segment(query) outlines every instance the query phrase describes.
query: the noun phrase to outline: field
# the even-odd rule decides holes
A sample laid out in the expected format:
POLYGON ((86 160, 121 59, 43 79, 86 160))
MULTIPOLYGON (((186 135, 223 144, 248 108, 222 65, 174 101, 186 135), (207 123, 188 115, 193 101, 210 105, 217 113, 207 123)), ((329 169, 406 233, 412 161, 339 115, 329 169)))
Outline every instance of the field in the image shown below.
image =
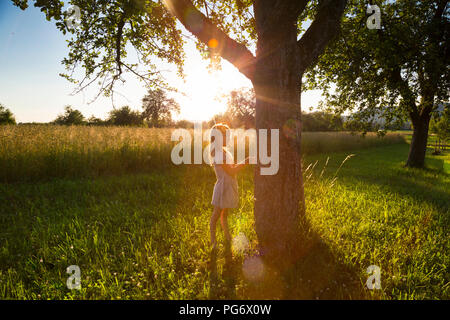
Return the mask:
POLYGON ((216 259, 210 256, 208 230, 211 207, 210 202, 215 178, 213 170, 205 165, 173 165, 170 161, 170 131, 166 129, 30 126, 2 126, 0 132, 0 299, 246 299, 265 298, 314 299, 450 299, 450 244, 449 229, 450 185, 449 154, 427 157, 427 170, 406 169, 403 165, 409 151, 404 135, 390 134, 381 139, 371 134, 364 138, 346 133, 304 133, 303 140, 307 217, 311 227, 309 250, 282 283, 266 269, 261 269, 254 257, 257 241, 253 226, 253 171, 249 167, 239 176, 240 206, 229 218, 234 239, 232 256, 221 246, 216 259), (378 265, 381 271, 381 290, 368 290, 365 286, 368 275, 365 270, 371 265, 378 265), (68 290, 66 267, 77 264, 81 270, 81 290, 68 290))

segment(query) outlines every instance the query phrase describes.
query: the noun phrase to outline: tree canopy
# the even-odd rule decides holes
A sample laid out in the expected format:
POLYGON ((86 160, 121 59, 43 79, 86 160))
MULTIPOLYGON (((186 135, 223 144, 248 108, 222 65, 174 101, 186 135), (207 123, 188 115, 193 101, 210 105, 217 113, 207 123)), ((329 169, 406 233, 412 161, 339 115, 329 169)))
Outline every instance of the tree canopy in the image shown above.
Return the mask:
MULTIPOLYGON (((45 13, 47 20, 55 20, 58 28, 65 34, 72 35, 68 41, 69 54, 61 61, 68 71, 60 75, 77 85, 77 92, 93 84, 99 86, 99 94, 111 95, 116 81, 124 81, 123 74, 130 73, 136 76, 150 86, 163 84, 160 74, 160 70, 156 69, 154 58, 159 58, 177 65, 181 72, 184 59, 183 42, 180 31, 177 27, 174 19, 161 1, 127 0, 72 0, 68 3, 79 8, 81 16, 76 22, 80 25, 71 28, 65 21, 70 17, 70 13, 61 0, 36 0, 33 5, 39 8, 45 13), (80 79, 75 78, 74 73, 77 67, 82 67, 85 75, 80 79), (131 62, 128 58, 130 47, 135 49, 137 60, 131 62)), ((12 0, 14 4, 23 9, 28 7, 28 0, 12 0)))
POLYGON ((371 1, 379 6, 381 14, 381 29, 370 29, 365 25, 368 18, 366 3, 351 0, 344 15, 339 38, 330 45, 319 59, 317 64, 307 75, 307 87, 324 89, 328 106, 338 112, 357 111, 358 120, 369 120, 375 116, 382 116, 388 124, 401 120, 411 119, 417 138, 413 140, 411 150, 418 149, 416 156, 420 155, 421 159, 410 162, 414 166, 422 166, 423 162, 430 115, 439 103, 449 99, 450 91, 450 15, 448 1, 437 0, 418 1, 399 0, 395 1, 371 1))
POLYGON ((369 29, 366 25, 368 15, 366 11, 367 6, 359 1, 353 1, 349 6, 342 23, 340 37, 327 48, 315 67, 307 74, 309 87, 326 89, 327 102, 341 112, 348 110, 363 110, 368 118, 381 109, 388 122, 398 115, 409 117, 409 113, 418 113, 435 108, 438 102, 448 100, 450 92, 450 19, 450 9, 447 5, 448 1, 400 1, 373 1, 381 7, 381 30, 369 29))
MULTIPOLYGON (((252 80, 256 60, 250 49, 255 48, 258 36, 252 0, 70 0, 68 4, 79 7, 81 16, 75 27, 65 22, 71 18, 71 13, 61 0, 10 0, 24 11, 31 2, 45 14, 47 20, 53 20, 60 31, 71 36, 68 42, 69 54, 62 61, 67 71, 61 75, 76 85, 78 92, 91 85, 99 85, 99 94, 111 95, 116 81, 124 81, 123 74, 130 73, 142 80, 150 87, 158 87, 165 85, 160 70, 155 63, 155 58, 175 64, 178 68, 179 74, 183 76, 183 66, 185 57, 184 48, 185 41, 177 19, 193 34, 197 47, 205 58, 210 58, 214 66, 219 67, 219 61, 222 57, 235 65, 243 74, 252 80), (82 78, 75 78, 75 70, 80 67, 85 71, 82 78), (130 62, 129 51, 133 48, 137 58, 130 62)), ((328 41, 334 36, 345 1, 310 1, 278 1, 276 10, 292 9, 290 15, 298 20, 297 33, 303 35, 298 42, 298 49, 301 56, 297 70, 300 74, 315 60, 328 41), (305 22, 314 19, 314 23, 305 31, 305 22)))

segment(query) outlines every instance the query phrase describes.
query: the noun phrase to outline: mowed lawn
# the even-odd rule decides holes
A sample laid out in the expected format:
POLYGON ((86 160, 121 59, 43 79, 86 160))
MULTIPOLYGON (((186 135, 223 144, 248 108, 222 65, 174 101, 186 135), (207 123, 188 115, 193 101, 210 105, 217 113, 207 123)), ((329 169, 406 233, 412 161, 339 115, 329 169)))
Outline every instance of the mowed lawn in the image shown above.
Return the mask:
MULTIPOLYGON (((257 240, 253 225, 253 173, 250 167, 238 178, 241 198, 240 205, 230 217, 230 226, 236 239, 231 258, 221 245, 216 260, 209 255, 209 219, 212 208, 210 204, 215 177, 212 169, 206 165, 160 166, 152 170, 132 170, 118 174, 100 174, 93 177, 69 177, 0 183, 0 299, 243 299, 266 298, 317 299, 450 299, 450 293, 450 211, 450 172, 446 169, 450 160, 449 155, 427 157, 427 170, 407 169, 403 167, 409 146, 404 142, 336 153, 324 152, 306 155, 304 159, 307 218, 311 228, 303 258, 282 281, 256 259, 257 240), (367 268, 373 264, 381 269, 381 290, 370 290, 366 288, 367 268), (66 267, 77 264, 81 270, 81 290, 68 290, 66 267)), ((219 230, 219 242, 223 238, 219 230)))

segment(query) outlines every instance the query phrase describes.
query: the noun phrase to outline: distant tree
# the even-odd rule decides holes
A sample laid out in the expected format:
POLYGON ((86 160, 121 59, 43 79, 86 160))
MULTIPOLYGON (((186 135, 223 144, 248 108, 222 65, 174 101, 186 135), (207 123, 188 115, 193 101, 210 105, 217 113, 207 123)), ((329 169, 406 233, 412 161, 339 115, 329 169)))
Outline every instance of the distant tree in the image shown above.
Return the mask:
POLYGON ((0 105, 0 125, 4 125, 8 124, 15 125, 16 123, 15 118, 12 112, 1 104, 0 105))
POLYGON ((369 120, 380 108, 384 108, 382 116, 388 124, 393 119, 410 119, 414 130, 406 165, 412 167, 423 167, 425 158, 430 118, 433 111, 440 101, 447 101, 450 93, 450 7, 446 0, 396 1, 370 1, 379 6, 381 14, 380 29, 368 29, 367 1, 352 0, 347 7, 338 40, 333 42, 319 58, 316 67, 311 69, 307 77, 310 87, 324 89, 328 104, 340 112, 360 110, 369 120))
POLYGON ((173 113, 179 113, 180 107, 178 103, 172 98, 168 98, 166 93, 164 90, 157 88, 159 89, 150 89, 147 93, 142 100, 143 106, 143 110, 142 115, 143 119, 147 121, 148 125, 152 127, 158 127, 167 125, 171 123, 173 113))
POLYGON ((129 106, 124 106, 118 109, 113 109, 109 114, 108 122, 113 125, 122 126, 143 126, 143 120, 142 116, 140 112, 131 110, 129 106))
POLYGON ((233 90, 222 96, 226 100, 227 108, 225 112, 214 115, 212 119, 208 123, 209 127, 219 122, 225 123, 234 128, 244 127, 247 128, 255 128, 255 116, 256 98, 254 88, 247 88, 243 87, 243 88, 233 90))
POLYGON ((58 115, 58 116, 54 121, 55 124, 62 125, 79 125, 86 124, 85 118, 84 117, 82 113, 78 110, 72 108, 72 106, 68 105, 66 106, 65 107, 65 112, 62 114, 58 115))
POLYGON ((255 117, 256 97, 255 92, 253 88, 241 88, 236 90, 231 91, 228 97, 227 102, 228 107, 226 113, 232 121, 232 125, 235 127, 243 126, 247 128, 251 127, 255 127, 255 117))

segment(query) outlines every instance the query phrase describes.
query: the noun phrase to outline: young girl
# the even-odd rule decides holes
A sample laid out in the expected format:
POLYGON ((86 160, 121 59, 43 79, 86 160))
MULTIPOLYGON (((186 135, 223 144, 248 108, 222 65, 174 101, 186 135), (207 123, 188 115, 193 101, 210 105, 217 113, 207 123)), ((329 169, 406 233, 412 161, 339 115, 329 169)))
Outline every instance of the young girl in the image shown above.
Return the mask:
MULTIPOLYGON (((226 242, 229 244, 231 240, 231 235, 229 231, 227 217, 228 213, 228 209, 237 207, 239 202, 238 187, 237 181, 235 176, 245 165, 245 159, 244 163, 236 164, 226 164, 235 162, 231 153, 226 148, 226 135, 229 128, 226 124, 220 123, 215 125, 210 129, 216 129, 222 133, 222 141, 223 159, 222 164, 216 163, 214 148, 211 153, 212 163, 213 164, 217 180, 215 184, 212 200, 212 204, 214 208, 210 221, 210 232, 212 249, 215 250, 217 245, 216 240, 216 226, 219 215, 226 242)), ((213 134, 211 134, 211 145, 214 143, 213 138, 213 134)))

